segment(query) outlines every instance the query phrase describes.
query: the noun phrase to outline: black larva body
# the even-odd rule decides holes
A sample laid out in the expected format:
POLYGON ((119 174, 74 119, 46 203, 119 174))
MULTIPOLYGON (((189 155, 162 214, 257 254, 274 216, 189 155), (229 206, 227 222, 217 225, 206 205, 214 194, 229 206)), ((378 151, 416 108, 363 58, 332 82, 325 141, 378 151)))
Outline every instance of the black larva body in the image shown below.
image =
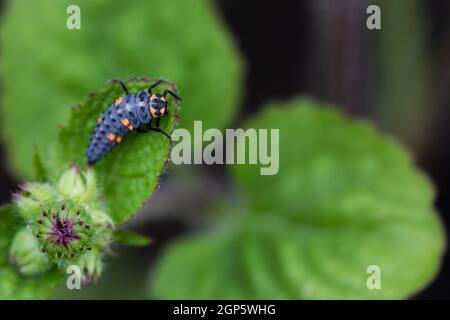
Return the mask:
POLYGON ((159 128, 159 123, 160 117, 168 113, 167 106, 167 102, 165 98, 166 92, 162 95, 158 94, 152 94, 149 88, 149 92, 141 91, 137 93, 129 93, 124 86, 127 93, 124 97, 119 97, 115 102, 110 105, 108 109, 101 117, 91 137, 87 152, 88 165, 93 165, 102 158, 115 146, 131 131, 140 127, 146 123, 150 130, 158 131, 171 138, 166 132, 159 128), (156 119, 156 128, 151 127, 152 119, 156 119))

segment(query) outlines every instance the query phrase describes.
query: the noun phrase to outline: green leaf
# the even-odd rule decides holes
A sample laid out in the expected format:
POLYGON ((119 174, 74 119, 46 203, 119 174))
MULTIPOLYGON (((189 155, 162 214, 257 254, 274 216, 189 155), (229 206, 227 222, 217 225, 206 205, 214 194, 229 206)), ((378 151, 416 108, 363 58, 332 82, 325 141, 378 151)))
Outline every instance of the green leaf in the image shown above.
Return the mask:
POLYGON ((183 128, 191 129, 195 120, 203 120, 203 127, 225 127, 235 114, 239 92, 242 69, 234 47, 208 0, 187 1, 183 0, 161 1, 128 0, 125 6, 121 1, 61 0, 41 0, 32 2, 11 1, 2 16, 0 45, 2 49, 1 73, 3 88, 1 98, 2 114, 4 122, 1 126, 8 142, 8 149, 12 164, 18 173, 27 177, 31 176, 32 143, 36 143, 40 146, 45 161, 55 140, 58 125, 64 125, 69 119, 70 107, 82 100, 88 92, 102 86, 108 79, 115 78, 125 79, 140 75, 152 78, 161 76, 173 80, 181 90, 185 106, 181 112, 183 128), (81 30, 66 29, 67 6, 78 4, 81 11, 81 30), (221 84, 211 86, 211 82, 221 84))
POLYGON ((314 102, 298 100, 289 103, 271 105, 258 117, 246 125, 247 128, 280 128, 280 169, 278 174, 271 176, 260 176, 260 165, 235 165, 233 172, 246 205, 245 213, 224 231, 179 242, 163 258, 154 278, 154 293, 160 298, 328 299, 395 299, 408 297, 424 287, 437 272, 444 249, 444 233, 438 217, 433 208, 434 192, 426 177, 415 167, 408 154, 397 142, 376 132, 371 125, 361 121, 349 121, 333 109, 320 109, 314 102), (368 266, 377 265, 381 271, 381 290, 368 290, 368 266))
POLYGON ((48 175, 47 170, 44 164, 41 153, 38 146, 36 144, 34 147, 33 161, 34 175, 34 176, 36 180, 40 181, 44 181, 47 179, 48 175))
POLYGON ((18 274, 13 266, 10 265, 8 259, 10 245, 15 233, 21 225, 21 219, 15 212, 11 205, 0 207, 0 218, 2 222, 0 225, 0 300, 9 299, 43 299, 47 298, 55 286, 61 279, 61 273, 54 271, 41 276, 31 277, 25 277, 18 274))
MULTIPOLYGON (((117 223, 121 223, 137 211, 158 186, 158 180, 168 161, 170 146, 170 141, 162 135, 154 132, 144 133, 139 133, 135 130, 126 136, 121 144, 117 146, 103 159, 96 164, 94 168, 99 184, 100 193, 106 200, 110 210, 110 214, 117 223)), ((53 166, 62 170, 74 162, 82 166, 86 166, 86 151, 89 140, 99 117, 117 97, 123 96, 122 89, 116 81, 112 81, 96 94, 92 94, 80 105, 73 110, 67 126, 61 129, 56 150, 57 165, 53 166)), ((161 121, 161 128, 170 133, 175 128, 177 121, 178 106, 172 98, 168 98, 171 109, 169 117, 164 117, 161 121)), ((126 82, 129 91, 134 92, 148 88, 152 82, 137 79, 126 82)), ((168 83, 175 90, 172 84, 168 83)))
POLYGON ((185 299, 214 299, 220 297, 220 299, 239 299, 244 297, 242 290, 245 285, 240 274, 242 270, 239 257, 240 250, 234 243, 230 234, 223 232, 206 236, 183 239, 168 248, 156 269, 151 282, 151 296, 156 298, 185 299))
POLYGON ((150 239, 143 235, 127 230, 117 230, 114 234, 114 242, 116 242, 122 244, 134 246, 145 246, 149 245, 152 241, 150 239))

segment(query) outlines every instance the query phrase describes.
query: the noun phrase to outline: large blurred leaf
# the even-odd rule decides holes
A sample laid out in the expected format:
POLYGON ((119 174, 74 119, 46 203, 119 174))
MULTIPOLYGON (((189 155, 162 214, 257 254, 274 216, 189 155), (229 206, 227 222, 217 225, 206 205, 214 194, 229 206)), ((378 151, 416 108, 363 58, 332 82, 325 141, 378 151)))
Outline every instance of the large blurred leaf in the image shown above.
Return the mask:
POLYGON ((160 1, 148 1, 130 0, 126 2, 98 0, 68 1, 41 0, 37 1, 9 1, 1 26, 2 69, 2 100, 4 128, 13 165, 22 175, 31 176, 32 149, 33 141, 39 144, 44 158, 55 139, 57 126, 65 123, 68 119, 70 107, 83 99, 87 93, 100 87, 110 78, 128 78, 139 75, 151 78, 165 77, 174 81, 182 91, 185 107, 182 111, 183 126, 191 129, 193 120, 204 120, 203 127, 224 127, 233 116, 236 105, 241 72, 239 61, 230 40, 210 7, 210 1, 204 0, 188 1, 182 0, 160 1), (77 3, 81 10, 81 30, 70 30, 66 29, 67 7, 77 3))
POLYGON ((160 298, 238 298, 259 299, 282 298, 306 299, 349 298, 404 298, 414 293, 425 285, 437 271, 444 246, 443 230, 433 208, 433 189, 425 177, 416 169, 407 153, 400 145, 391 139, 380 135, 369 124, 347 120, 333 110, 320 110, 307 101, 295 101, 286 105, 272 105, 246 128, 280 128, 280 172, 273 176, 260 176, 259 166, 249 165, 236 166, 233 171, 247 203, 246 213, 221 233, 201 236, 176 244, 163 258, 154 278, 154 293, 160 298), (381 270, 381 290, 369 290, 365 284, 368 278, 367 267, 377 265, 381 270))
MULTIPOLYGON (((141 133, 134 131, 126 136, 121 144, 112 149, 108 155, 94 166, 101 190, 101 194, 105 197, 109 207, 110 213, 116 222, 121 223, 132 214, 136 213, 143 203, 154 191, 158 184, 158 179, 162 171, 168 162, 170 146, 170 141, 161 134, 154 132, 141 133)), ((74 162, 81 166, 86 166, 86 151, 89 139, 97 123, 99 117, 117 97, 123 96, 122 88, 114 81, 107 85, 95 95, 91 95, 81 104, 73 110, 67 126, 61 129, 56 150, 57 164, 51 167, 63 169, 74 162)), ((161 121, 161 128, 171 133, 177 122, 178 106, 172 98, 168 98, 171 109, 169 117, 164 117, 161 121)), ((148 88, 152 82, 141 80, 126 81, 129 92, 134 92, 148 88)))
POLYGON ((48 297, 54 287, 61 278, 60 273, 54 272, 38 277, 24 277, 18 274, 14 268, 9 264, 8 257, 10 245, 13 237, 16 231, 21 225, 21 219, 15 215, 12 206, 4 206, 0 208, 0 217, 1 221, 0 226, 0 299, 44 299, 48 297))

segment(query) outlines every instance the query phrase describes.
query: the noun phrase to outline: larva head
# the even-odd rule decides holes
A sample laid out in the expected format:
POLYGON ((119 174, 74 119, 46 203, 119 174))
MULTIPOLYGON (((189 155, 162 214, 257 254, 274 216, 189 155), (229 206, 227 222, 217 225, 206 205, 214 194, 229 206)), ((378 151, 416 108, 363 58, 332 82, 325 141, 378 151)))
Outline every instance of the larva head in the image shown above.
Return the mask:
POLYGON ((150 101, 150 106, 149 104, 150 112, 153 118, 158 118, 168 114, 168 103, 166 99, 166 98, 159 94, 153 94, 149 97, 150 101))

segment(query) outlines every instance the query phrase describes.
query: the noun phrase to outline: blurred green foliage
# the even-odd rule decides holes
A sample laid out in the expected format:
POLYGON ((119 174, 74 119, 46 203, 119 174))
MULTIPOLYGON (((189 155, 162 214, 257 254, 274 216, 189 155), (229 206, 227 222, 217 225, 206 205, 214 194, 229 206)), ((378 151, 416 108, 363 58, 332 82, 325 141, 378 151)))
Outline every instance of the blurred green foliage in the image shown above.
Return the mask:
POLYGON ((379 42, 377 54, 379 69, 378 68, 380 88, 374 87, 377 91, 372 94, 377 101, 377 110, 380 114, 380 121, 387 130, 401 137, 410 146, 420 150, 426 138, 427 130, 433 115, 430 105, 430 70, 433 60, 427 50, 426 27, 424 2, 419 0, 377 0, 373 2, 381 7, 382 30, 378 37, 379 42))
MULTIPOLYGON (((170 141, 162 135, 154 132, 144 133, 135 132, 129 134, 124 138, 124 142, 117 146, 103 159, 94 167, 101 194, 108 204, 110 214, 117 224, 123 222, 137 211, 158 186, 158 179, 168 160, 170 147, 170 141)), ((61 128, 56 149, 56 163, 50 167, 55 168, 57 173, 72 163, 86 166, 86 150, 89 139, 97 123, 97 120, 115 99, 123 94, 121 87, 117 82, 112 82, 97 93, 91 96, 72 111, 67 127, 61 128)), ((169 133, 175 128, 178 111, 178 106, 172 98, 168 98, 170 105, 170 116, 161 120, 161 127, 169 133)), ((152 82, 139 80, 126 82, 128 89, 132 92, 148 88, 152 82)))
POLYGON ((35 144, 32 162, 32 169, 34 178, 38 181, 44 182, 42 181, 44 181, 48 178, 49 174, 41 154, 39 147, 35 144))
POLYGON ((41 0, 37 1, 9 1, 0 27, 2 52, 1 69, 3 89, 1 99, 3 122, 2 129, 7 141, 12 165, 20 175, 28 178, 32 175, 31 165, 34 142, 39 146, 44 157, 49 154, 49 148, 54 144, 58 125, 64 125, 68 120, 70 107, 83 99, 87 93, 100 87, 109 79, 142 76, 153 78, 163 76, 171 79, 181 88, 185 106, 181 113, 183 127, 190 129, 194 120, 204 120, 204 127, 224 127, 233 116, 236 109, 241 75, 241 66, 231 41, 216 17, 208 0, 187 1, 183 0, 159 1, 130 0, 126 2, 100 0, 68 1, 41 0), (81 7, 81 30, 66 29, 67 7, 75 3, 81 7))
POLYGON ((444 247, 444 235, 438 218, 433 209, 434 192, 429 182, 414 166, 407 152, 395 141, 379 134, 366 122, 346 120, 333 109, 319 110, 319 106, 309 101, 300 100, 285 104, 272 104, 259 116, 246 124, 248 128, 280 128, 280 172, 273 176, 260 176, 259 166, 239 165, 234 167, 233 173, 245 199, 244 214, 216 233, 184 239, 171 247, 164 256, 152 279, 152 293, 158 298, 181 299, 269 299, 404 298, 422 288, 437 272, 444 247), (381 268, 382 290, 369 290, 365 284, 369 275, 365 272, 371 264, 381 268))
POLYGON ((150 244, 151 240, 148 238, 144 236, 134 232, 126 230, 117 230, 114 234, 114 238, 113 240, 117 243, 129 245, 134 246, 146 246, 150 244))
MULTIPOLYGON (((245 298, 249 299, 288 298, 302 299, 335 298, 404 298, 422 288, 436 272, 444 245, 443 231, 432 207, 433 191, 425 177, 416 169, 406 151, 391 139, 381 136, 367 123, 349 121, 333 110, 320 111, 317 105, 309 101, 295 101, 287 104, 273 104, 246 126, 257 128, 280 128, 280 173, 274 176, 259 176, 259 166, 236 166, 232 172, 241 191, 243 204, 241 212, 215 232, 191 237, 173 245, 163 257, 150 283, 153 298, 245 298), (368 265, 379 265, 382 272, 382 290, 368 290, 366 285, 368 265)), ((137 1, 41 1, 10 1, 1 28, 3 94, 1 98, 3 125, 12 165, 21 176, 30 177, 34 166, 36 179, 57 175, 58 171, 74 161, 84 165, 87 141, 99 115, 121 92, 119 86, 109 85, 74 109, 70 117, 70 107, 111 78, 128 78, 138 75, 153 78, 164 76, 176 82, 184 100, 181 125, 190 130, 194 120, 203 120, 203 127, 223 127, 229 123, 236 109, 241 77, 241 65, 230 40, 213 14, 207 0, 137 1), (81 6, 81 30, 68 30, 66 8, 74 3, 81 6), (65 125, 58 136, 57 126, 65 125)), ((155 188, 167 158, 169 143, 157 134, 133 135, 95 168, 102 192, 116 222, 123 222, 138 209, 155 188)), ((396 86, 384 88, 384 117, 398 124, 397 108, 415 105, 411 112, 419 114, 423 95, 422 76, 425 66, 415 64, 423 55, 421 38, 399 40, 392 32, 382 39, 385 83, 394 77, 396 86), (404 57, 400 48, 415 48, 413 56, 404 57)), ((8 263, 6 254, 17 225, 10 206, 0 209, 0 298, 41 298, 47 296, 57 278, 21 278, 8 263)), ((117 290, 117 280, 127 283, 130 278, 138 278, 137 272, 125 277, 119 271, 111 276, 117 290)), ((128 83, 133 91, 148 86, 145 82, 128 83)), ((174 114, 162 124, 167 129, 174 127, 174 114)), ((125 239, 143 244, 144 239, 128 235, 125 239)), ((409 27, 403 24, 398 34, 408 34, 409 27)), ((392 26, 393 16, 387 16, 387 27, 392 26)), ((414 6, 408 14, 419 15, 414 6)), ((400 132, 413 127, 399 126, 400 132)), ((129 271, 129 265, 120 268, 129 271)))
POLYGON ((51 272, 42 276, 36 277, 24 277, 18 274, 14 267, 8 262, 9 249, 14 235, 21 225, 22 220, 14 210, 12 205, 0 207, 0 217, 1 221, 0 228, 0 299, 44 299, 48 297, 52 290, 61 279, 61 274, 57 272, 51 272))

